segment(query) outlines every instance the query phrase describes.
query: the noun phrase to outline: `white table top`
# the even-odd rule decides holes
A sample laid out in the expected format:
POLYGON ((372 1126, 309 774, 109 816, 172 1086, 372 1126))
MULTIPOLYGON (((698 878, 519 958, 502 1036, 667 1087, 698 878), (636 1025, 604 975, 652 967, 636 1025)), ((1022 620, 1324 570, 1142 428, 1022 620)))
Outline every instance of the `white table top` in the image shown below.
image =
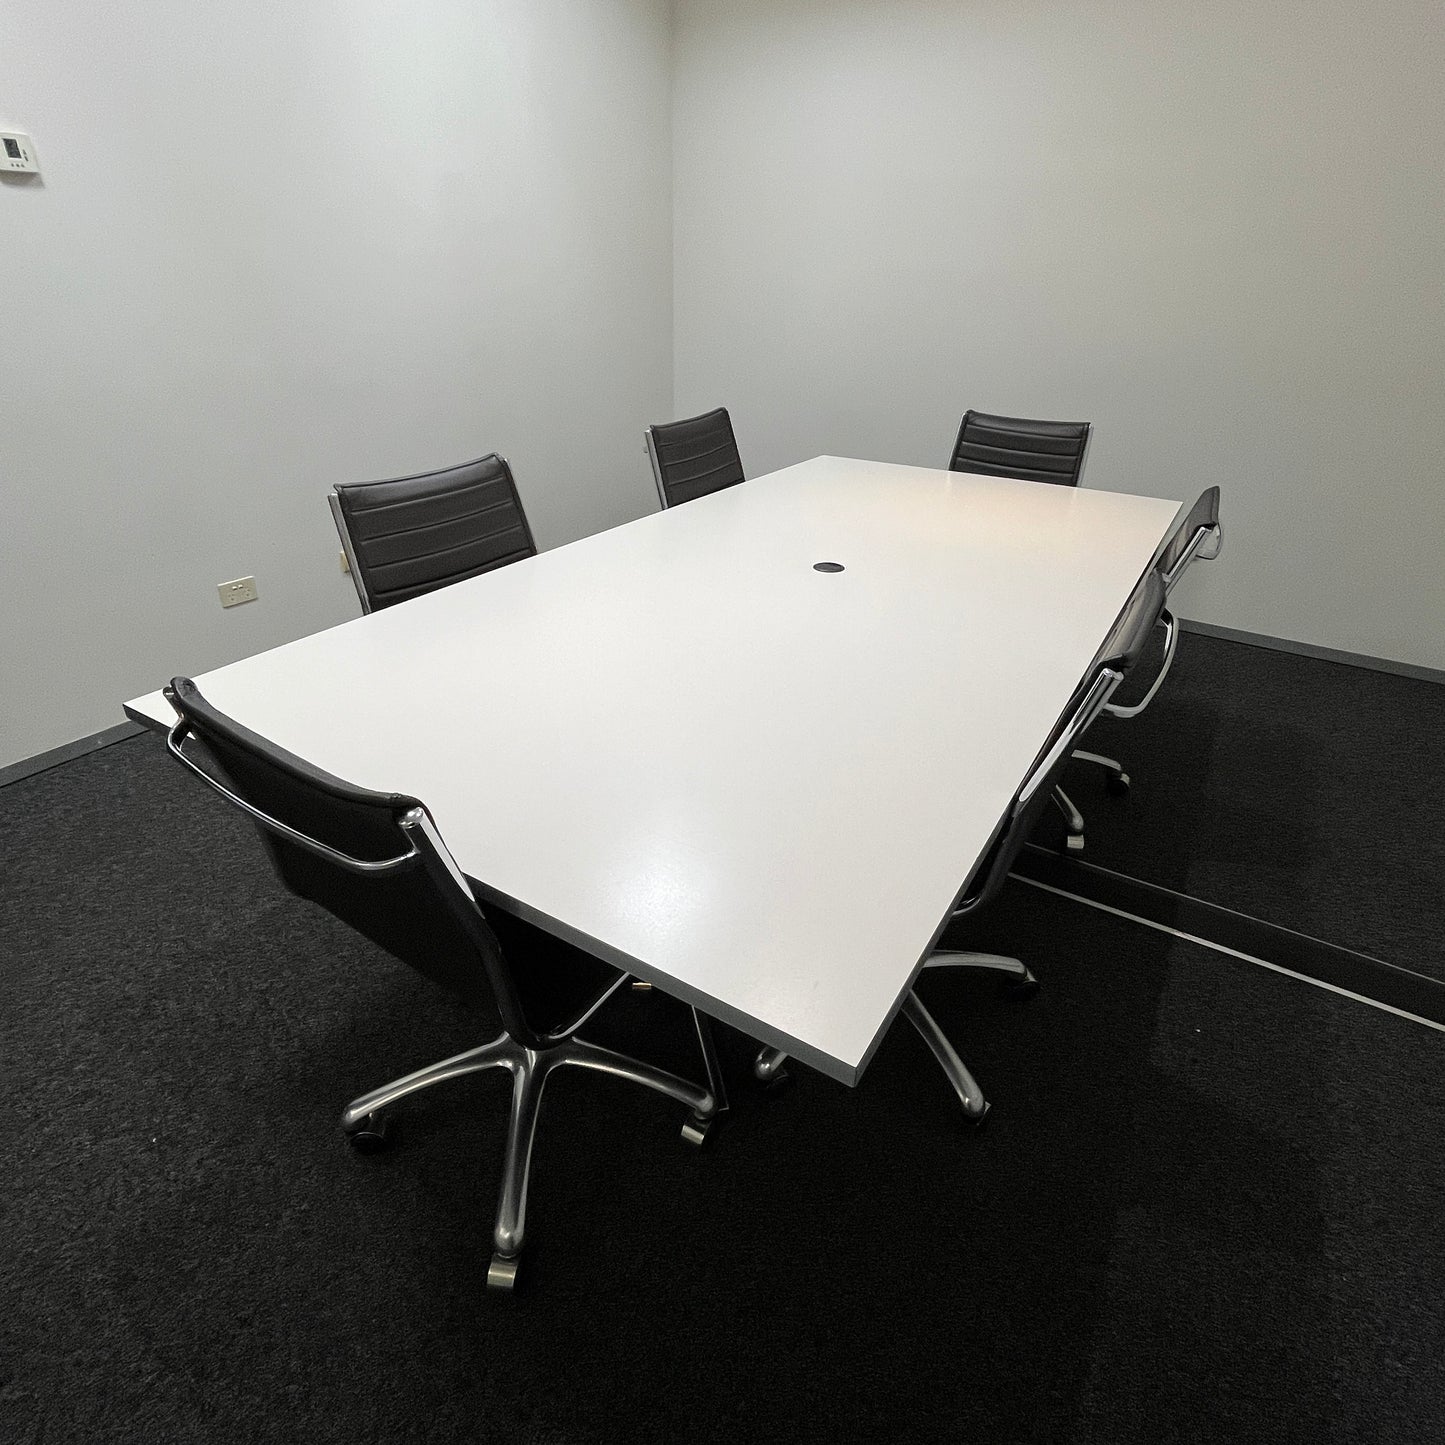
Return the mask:
MULTIPOLYGON (((823 456, 221 668, 195 680, 213 705, 311 763, 356 784, 419 796, 478 891, 846 1083, 856 1083, 1016 789, 1177 517, 1177 502, 823 456), (842 574, 815 572, 819 560, 844 563, 842 574)), ((173 712, 158 692, 126 705, 130 716, 168 726, 173 712)))

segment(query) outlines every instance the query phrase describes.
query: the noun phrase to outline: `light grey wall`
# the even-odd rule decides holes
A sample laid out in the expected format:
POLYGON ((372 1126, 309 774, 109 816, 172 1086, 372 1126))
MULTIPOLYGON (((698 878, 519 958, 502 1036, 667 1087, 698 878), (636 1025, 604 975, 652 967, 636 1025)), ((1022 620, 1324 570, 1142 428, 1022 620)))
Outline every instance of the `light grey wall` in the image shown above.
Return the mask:
POLYGON ((0 125, 33 135, 43 182, 0 181, 0 619, 0 766, 120 721, 123 699, 357 614, 324 497, 332 484, 447 465, 495 449, 509 456, 540 546, 556 545, 656 507, 638 432, 669 409, 671 392, 670 35, 667 0, 294 0, 288 4, 187 0, 4 0, 0 125), (258 577, 260 601, 222 612, 214 585, 247 573, 258 577))
POLYGON ((1445 32, 1437 0, 1188 3, 1181 0, 784 0, 678 0, 674 46, 675 412, 729 404, 750 474, 826 451, 943 466, 964 407, 1096 422, 1086 484, 1180 498, 1221 482, 1228 535, 1223 558, 1192 573, 1179 598, 1184 614, 1221 625, 1437 668, 1445 666, 1445 104, 1445 32))

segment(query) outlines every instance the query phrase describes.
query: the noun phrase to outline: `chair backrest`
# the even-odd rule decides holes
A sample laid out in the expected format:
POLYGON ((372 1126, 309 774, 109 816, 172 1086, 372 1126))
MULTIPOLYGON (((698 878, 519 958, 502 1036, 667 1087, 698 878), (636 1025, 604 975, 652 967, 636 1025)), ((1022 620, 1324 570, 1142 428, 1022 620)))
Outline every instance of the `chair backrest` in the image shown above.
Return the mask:
POLYGON ((210 705, 189 678, 175 678, 165 693, 179 717, 168 739, 169 750, 191 771, 253 820, 279 877, 289 890, 316 903, 407 964, 471 1004, 495 1008, 512 1037, 531 1047, 536 1036, 525 1017, 516 983, 495 936, 423 805, 415 797, 364 790, 317 769, 245 728, 210 705))
POLYGON ((723 407, 707 413, 671 423, 649 426, 645 431, 646 444, 662 506, 666 508, 736 485, 745 479, 728 411, 723 407))
POLYGON ((1099 714, 1124 676, 1138 663, 1164 605, 1164 586, 1157 571, 1151 571, 1137 588, 1084 679, 1077 689, 1004 815, 994 842, 966 884, 953 915, 969 912, 992 899, 1003 886, 1013 862, 1038 821, 1081 736, 1099 714))
POLYGON ((1036 420, 992 415, 970 410, 964 414, 949 466, 949 470, 1076 486, 1082 474, 1092 429, 1091 423, 1036 420))
POLYGON ((508 463, 496 453, 455 467, 391 480, 337 485, 329 500, 363 609, 370 613, 535 554, 536 548, 508 463))
POLYGON ((1192 561, 1198 558, 1210 560, 1218 556, 1222 546, 1222 529, 1219 519, 1220 488, 1214 485, 1202 493, 1183 522, 1172 535, 1157 565, 1164 579, 1166 592, 1170 590, 1192 561))

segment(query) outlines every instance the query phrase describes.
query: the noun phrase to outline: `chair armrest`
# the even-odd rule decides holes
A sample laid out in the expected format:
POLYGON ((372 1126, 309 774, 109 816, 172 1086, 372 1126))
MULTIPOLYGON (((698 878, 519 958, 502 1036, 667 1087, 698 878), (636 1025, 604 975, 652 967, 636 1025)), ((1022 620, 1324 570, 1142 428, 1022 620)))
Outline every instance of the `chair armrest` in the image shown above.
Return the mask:
POLYGON ((1121 680, 1121 673, 1106 667, 1098 674, 1074 715, 1060 732, 1048 752, 1036 765, 1020 789, 1011 811, 1014 816, 1022 812, 1041 785, 1047 781, 1062 756, 1071 752, 1084 731, 1108 705, 1108 698, 1121 680))
POLYGON ((1185 550, 1163 576, 1166 595, 1196 557, 1206 560, 1212 560, 1218 557, 1222 551, 1222 527, 1217 521, 1211 524, 1198 527, 1185 550), (1206 552, 1202 550, 1207 540, 1213 542, 1212 550, 1206 552))
POLYGON ((298 830, 266 813, 235 793, 203 768, 182 750, 181 745, 192 730, 190 722, 182 718, 168 733, 166 743, 169 752, 204 783, 249 817, 260 826, 319 857, 357 873, 376 875, 398 871, 420 859, 420 854, 413 843, 408 852, 393 858, 373 861, 354 858, 298 830))
POLYGON ((1165 648, 1163 662, 1157 675, 1142 699, 1135 704, 1129 705, 1106 702, 1102 710, 1115 717, 1132 718, 1143 712, 1153 699, 1169 672, 1174 659, 1180 628, 1172 613, 1166 608, 1159 614, 1158 623, 1166 628, 1165 648))

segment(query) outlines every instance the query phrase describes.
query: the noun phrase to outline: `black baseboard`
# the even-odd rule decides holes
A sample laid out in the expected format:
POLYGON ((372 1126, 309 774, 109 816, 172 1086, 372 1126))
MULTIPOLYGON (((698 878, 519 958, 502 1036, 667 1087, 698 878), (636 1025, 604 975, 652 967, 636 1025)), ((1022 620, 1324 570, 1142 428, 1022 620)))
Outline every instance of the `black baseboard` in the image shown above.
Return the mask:
POLYGON ((1445 1030, 1445 983, 1415 972, 1225 908, 1079 860, 1062 857, 1053 850, 1031 845, 1017 857, 1014 876, 1076 899, 1179 934, 1352 995, 1445 1030))
POLYGON ((1180 625, 1184 631, 1238 643, 1381 672, 1445 685, 1445 670, 1312 644, 1181 618, 1180 625))
POLYGON ((138 724, 127 721, 40 754, 0 767, 0 787, 37 774, 109 745, 137 735, 144 730, 138 724))

